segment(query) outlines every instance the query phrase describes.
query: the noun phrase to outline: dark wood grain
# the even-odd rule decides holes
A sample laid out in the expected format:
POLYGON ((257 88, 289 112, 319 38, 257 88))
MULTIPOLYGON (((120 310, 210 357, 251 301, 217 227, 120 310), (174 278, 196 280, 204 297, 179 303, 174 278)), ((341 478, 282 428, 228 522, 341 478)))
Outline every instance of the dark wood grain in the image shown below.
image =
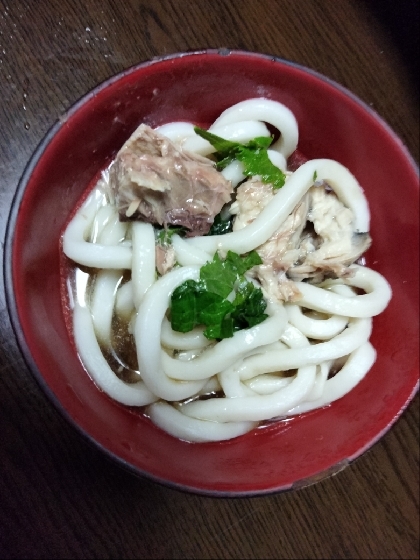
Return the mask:
MULTIPOLYGON (((362 457, 334 477, 295 492, 250 499, 218 499, 185 494, 136 477, 105 459, 101 453, 83 440, 55 411, 32 377, 22 359, 12 333, 1 284, 0 295, 0 558, 419 558, 418 396, 384 438, 362 457)), ((110 0, 9 0, 0 0, 0 238, 3 244, 7 218, 16 185, 34 149, 62 112, 89 90, 108 77, 136 63, 163 54, 210 47, 227 47, 273 54, 312 67, 349 88, 385 118, 418 160, 418 42, 402 32, 413 33, 413 20, 418 19, 418 4, 409 1, 392 3, 343 0, 128 0, 117 2, 110 0), (397 21, 401 33, 397 34, 392 22, 397 21)))

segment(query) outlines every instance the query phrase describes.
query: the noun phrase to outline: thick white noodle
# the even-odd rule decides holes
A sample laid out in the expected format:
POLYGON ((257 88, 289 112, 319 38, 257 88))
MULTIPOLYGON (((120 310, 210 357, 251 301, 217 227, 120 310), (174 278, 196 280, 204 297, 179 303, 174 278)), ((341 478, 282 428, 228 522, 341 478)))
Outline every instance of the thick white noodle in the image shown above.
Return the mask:
POLYGON ((162 345, 170 349, 183 350, 193 350, 202 349, 209 345, 212 342, 204 336, 203 333, 204 328, 197 327, 190 332, 184 333, 177 332, 172 330, 171 325, 168 319, 165 316, 162 323, 161 340, 162 345))
POLYGON ((131 317, 132 314, 135 309, 133 294, 133 286, 131 280, 120 286, 117 291, 115 305, 115 311, 118 316, 123 318, 128 321, 131 317))
MULTIPOLYGON (((257 137, 266 137, 270 136, 270 132, 264 124, 255 120, 250 120, 218 127, 211 127, 210 132, 224 139, 244 144, 257 137)), ((204 156, 208 156, 217 150, 207 141, 199 136, 193 131, 194 135, 189 137, 182 144, 183 149, 189 150, 204 156)))
MULTIPOLYGON (((175 143, 179 144, 183 149, 206 156, 217 151, 208 141, 196 134, 193 123, 183 122, 173 122, 157 127, 155 130, 168 138, 175 143)), ((212 129, 212 133, 224 139, 241 143, 246 143, 257 137, 266 136, 270 136, 270 132, 264 124, 255 120, 250 120, 221 127, 216 129, 212 129)))
POLYGON ((91 298, 91 312, 95 333, 99 341, 106 346, 110 346, 111 342, 111 326, 115 299, 118 286, 122 278, 122 272, 117 270, 110 270, 104 269, 99 271, 95 278, 93 290, 91 298))
POLYGON ((321 397, 323 393, 325 386, 333 361, 328 359, 327 361, 323 362, 317 367, 317 371, 314 385, 310 393, 307 395, 306 400, 309 401, 315 400, 321 397))
POLYGON ((249 380, 243 381, 244 384, 255 392, 261 395, 271 394, 290 384, 293 380, 294 376, 287 377, 271 374, 263 374, 249 380))
MULTIPOLYGON (((342 284, 331 284, 331 282, 335 282, 335 280, 328 280, 319 286, 326 289, 345 297, 353 297, 357 295, 355 289, 348 285, 342 284)), ((342 280, 339 281, 342 282, 342 280)))
POLYGON ((242 360, 238 360, 238 362, 220 372, 217 376, 225 397, 228 398, 235 398, 255 395, 256 393, 254 390, 245 384, 242 383, 237 372, 237 363, 242 363, 242 360))
MULTIPOLYGON (((287 345, 280 341, 277 341, 266 345, 262 345, 250 350, 243 355, 239 360, 232 365, 229 369, 233 368, 237 375, 238 368, 243 362, 245 360, 252 356, 258 356, 270 351, 277 351, 287 349, 287 345)), ((228 370, 224 370, 217 375, 218 378, 228 370)), ((287 332, 288 327, 287 325, 284 332, 287 332)), ((306 340, 306 336, 302 338, 306 340)), ((284 333, 281 336, 283 339, 284 333)), ((233 387, 233 383, 231 386, 233 387)))
POLYGON ((156 273, 155 242, 154 229, 151 224, 138 221, 132 223, 132 278, 133 300, 137 309, 145 294, 155 280, 156 273))
POLYGON ((279 341, 268 346, 265 352, 261 352, 250 354, 244 357, 243 361, 239 361, 230 368, 219 375, 220 382, 227 396, 232 398, 252 394, 270 394, 281 389, 293 381, 294 377, 280 377, 276 375, 271 375, 264 372, 249 380, 241 380, 239 373, 243 368, 244 364, 248 363, 250 357, 262 356, 268 352, 281 352, 288 347, 293 348, 302 348, 310 345, 309 341, 300 331, 288 323, 282 334, 279 341))
POLYGON ((299 305, 321 312, 350 317, 371 317, 377 315, 383 311, 388 304, 392 294, 390 285, 382 275, 369 268, 356 265, 350 267, 354 274, 351 278, 343 279, 339 281, 349 285, 361 288, 367 292, 365 294, 347 297, 319 287, 302 282, 298 286, 302 296, 299 300, 299 305))
POLYGON ((129 223, 120 221, 118 213, 114 207, 110 207, 114 209, 113 214, 109 218, 107 222, 99 233, 97 243, 104 245, 117 245, 124 240, 128 229, 129 223))
POLYGON ((220 115, 209 129, 212 132, 219 127, 248 120, 255 120, 265 122, 278 129, 280 133, 280 138, 271 147, 271 149, 278 151, 287 159, 296 149, 299 137, 298 126, 295 116, 286 106, 278 102, 264 98, 247 99, 228 108, 220 115))
POLYGON ((185 362, 189 361, 197 357, 200 353, 201 352, 195 349, 187 349, 189 350, 184 350, 177 352, 177 360, 185 362))
POLYGON ((194 395, 205 385, 206 381, 180 382, 168 377, 162 367, 161 356, 162 352, 161 345, 161 334, 162 322, 170 303, 170 298, 173 291, 178 285, 187 280, 198 280, 200 267, 185 267, 174 269, 156 281, 146 293, 139 307, 135 324, 134 333, 136 345, 139 369, 144 381, 151 391, 163 399, 171 401, 183 400, 194 395))
POLYGON ((309 346, 309 342, 306 336, 298 329, 292 325, 288 323, 284 331, 281 336, 280 341, 287 345, 290 348, 301 348, 309 346))
POLYGON ((336 161, 325 159, 319 159, 306 162, 293 173, 288 178, 283 186, 252 223, 240 230, 222 235, 190 238, 185 241, 213 255, 217 249, 230 250, 242 254, 257 248, 268 240, 290 214, 314 182, 314 173, 316 172, 318 180, 325 180, 334 190, 340 200, 354 212, 354 231, 359 232, 368 232, 370 216, 367 201, 359 184, 349 170, 336 161))
POLYGON ((82 306, 89 305, 89 300, 90 296, 88 288, 89 285, 90 275, 89 273, 82 270, 78 267, 76 267, 74 273, 74 279, 73 283, 69 277, 66 282, 68 290, 69 300, 70 309, 73 309, 76 300, 82 306))
POLYGON ((175 251, 176 257, 176 261, 182 266, 186 266, 197 265, 201 266, 212 260, 212 256, 198 248, 185 242, 186 241, 175 233, 172 237, 172 246, 175 251))
POLYGON ((173 142, 182 145, 186 138, 191 136, 195 136, 194 125, 190 122, 186 122, 181 121, 177 122, 172 122, 161 125, 155 128, 156 131, 169 139, 173 142))
POLYGON ((108 246, 86 241, 90 235, 92 226, 96 213, 103 204, 105 195, 96 188, 90 195, 67 226, 63 236, 63 251, 67 257, 82 265, 97 268, 131 269, 132 253, 131 248, 123 246, 108 246))
POLYGON ((90 312, 87 308, 76 304, 73 311, 74 335, 76 346, 81 360, 88 373, 99 388, 112 398, 121 403, 130 406, 144 406, 156 401, 157 397, 148 389, 142 381, 132 384, 127 384, 117 377, 108 364, 101 351, 94 331, 93 324, 90 312))
POLYGON ((341 398, 349 392, 363 379, 374 363, 376 358, 376 352, 370 342, 366 342, 351 353, 345 364, 339 372, 333 377, 325 382, 325 386, 322 395, 317 399, 302 403, 287 411, 287 416, 299 414, 305 412, 328 405, 332 402, 341 398))
POLYGON ((222 399, 214 398, 202 401, 194 401, 181 406, 183 414, 197 418, 219 422, 246 421, 261 421, 273 418, 283 414, 304 400, 311 390, 315 381, 316 365, 307 365, 300 368, 292 382, 278 391, 269 395, 262 395, 246 396, 239 398, 222 399))
POLYGON ((284 172, 288 171, 287 170, 287 162, 285 157, 279 152, 272 149, 268 149, 267 154, 271 162, 272 163, 284 172))
POLYGON ((221 172, 225 179, 231 181, 232 187, 234 188, 241 182, 245 179, 244 170, 244 164, 238 160, 234 160, 221 171, 221 172))
POLYGON ((277 341, 284 330, 287 322, 287 316, 283 306, 269 302, 267 308, 268 318, 256 326, 236 332, 233 337, 224 339, 203 353, 195 359, 187 363, 182 363, 162 352, 162 366, 168 377, 175 379, 186 381, 205 379, 226 369, 251 350, 258 347, 277 341))
MULTIPOLYGON (((252 356, 250 355, 255 355, 267 352, 267 351, 284 349, 288 348, 286 347, 288 346, 280 341, 276 341, 276 342, 262 346, 256 348, 247 353, 245 357, 252 356)), ((286 332, 287 328, 287 325, 286 328, 284 332, 286 332)))
POLYGON ((158 402, 148 407, 148 413, 152 421, 159 427, 173 436, 185 441, 194 442, 208 442, 228 440, 245 434, 257 426, 257 422, 237 422, 223 423, 211 422, 188 417, 183 414, 167 403, 162 402, 158 402))
POLYGON ((328 360, 334 360, 349 354, 368 340, 371 333, 372 321, 369 317, 360 319, 351 319, 347 328, 333 339, 328 341, 322 342, 305 347, 297 348, 290 348, 286 350, 274 351, 259 355, 250 357, 245 360, 239 371, 239 375, 242 380, 250 379, 262 373, 267 373, 290 370, 298 368, 308 364, 318 364, 328 360))
POLYGON ((94 217, 88 241, 92 243, 99 243, 99 237, 102 233, 104 229, 116 211, 114 207, 107 204, 107 205, 99 207, 94 217))
POLYGON ((221 387, 219 382, 217 376, 210 377, 203 387, 199 392, 198 395, 208 395, 212 393, 214 394, 221 391, 221 387))
POLYGON ((302 308, 296 304, 286 304, 285 306, 289 322, 298 329, 306 336, 313 339, 322 340, 327 340, 337 335, 344 330, 348 322, 348 318, 346 317, 334 315, 326 319, 315 319, 307 316, 302 313, 302 308))

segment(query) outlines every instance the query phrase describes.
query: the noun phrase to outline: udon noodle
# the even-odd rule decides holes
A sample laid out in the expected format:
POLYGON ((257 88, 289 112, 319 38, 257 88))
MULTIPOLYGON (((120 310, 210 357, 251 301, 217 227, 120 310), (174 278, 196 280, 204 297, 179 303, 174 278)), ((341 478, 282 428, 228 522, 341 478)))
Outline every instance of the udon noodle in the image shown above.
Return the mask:
MULTIPOLYGON (((308 260, 302 264, 296 252, 309 238, 303 238, 305 221, 301 227, 299 244, 278 258, 276 268, 266 263, 264 249, 278 242, 276 235, 295 214, 309 192, 315 196, 329 194, 328 203, 333 202, 348 216, 353 238, 369 231, 369 209, 362 188, 350 171, 336 161, 321 159, 307 161, 293 171, 288 170, 287 161, 298 145, 298 127, 294 115, 282 104, 266 99, 252 99, 227 108, 208 130, 214 134, 244 144, 256 137, 267 137, 274 128, 277 132, 276 139, 267 152, 271 162, 286 174, 284 187, 269 193, 264 205, 249 197, 251 219, 237 201, 228 206, 228 213, 235 218, 233 231, 217 235, 182 236, 175 232, 169 243, 175 256, 173 266, 163 272, 157 273, 156 250, 160 228, 141 220, 121 221, 109 185, 109 170, 104 171, 103 176, 68 224, 63 236, 63 251, 77 266, 69 283, 75 342, 83 365, 97 386, 113 399, 127 406, 140 407, 156 425, 178 438, 193 442, 219 441, 237 437, 268 421, 292 416, 325 406, 343 397, 361 381, 375 361, 375 351, 369 341, 373 317, 384 310, 391 296, 390 286, 380 274, 354 260, 322 273, 313 263, 313 256, 324 250, 323 262, 330 263, 335 240, 328 239, 316 217, 312 198, 307 211, 317 231, 310 240, 322 238, 327 245, 310 248, 308 260), (229 250, 241 256, 255 250, 262 256, 263 264, 244 273, 247 279, 262 290, 266 303, 266 318, 256 325, 238 330, 231 337, 218 340, 207 339, 200 325, 186 333, 173 330, 170 322, 171 296, 176 288, 187 280, 198 281, 202 267, 217 254, 224 258, 229 250), (312 272, 306 278, 301 269, 305 267, 312 272)), ((157 132, 183 149, 211 159, 215 150, 209 142, 196 134, 192 123, 170 123, 157 128, 157 132)), ((236 188, 245 184, 244 164, 236 159, 220 172, 236 188)))

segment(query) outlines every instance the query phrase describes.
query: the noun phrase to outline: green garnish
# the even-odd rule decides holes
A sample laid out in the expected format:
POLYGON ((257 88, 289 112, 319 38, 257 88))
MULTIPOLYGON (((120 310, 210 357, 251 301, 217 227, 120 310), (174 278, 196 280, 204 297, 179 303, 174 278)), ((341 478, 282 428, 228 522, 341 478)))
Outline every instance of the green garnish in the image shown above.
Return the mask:
POLYGON ((159 244, 163 245, 167 245, 171 244, 171 241, 174 234, 177 234, 183 236, 186 232, 185 228, 181 227, 167 227, 169 228, 164 228, 157 232, 156 237, 159 244))
POLYGON ((252 251, 243 258, 230 250, 223 261, 216 252, 212 261, 203 266, 200 271, 200 281, 188 280, 175 289, 171 298, 171 325, 173 330, 180 332, 188 332, 198 325, 205 325, 204 335, 210 339, 220 339, 232 337, 237 330, 251 327, 260 323, 268 317, 265 311, 267 305, 260 288, 256 287, 244 277, 244 273, 254 266, 263 263, 257 251, 252 251), (232 301, 226 299, 233 291, 234 297, 232 301))
POLYGON ((315 170, 313 174, 313 181, 315 184, 317 177, 317 171, 315 170))
POLYGON ((216 235, 222 235, 228 233, 232 231, 233 221, 233 215, 228 216, 226 219, 222 218, 222 214, 220 213, 215 216, 212 226, 207 234, 208 236, 216 235))
POLYGON ((218 151, 215 154, 218 170, 223 169, 235 159, 241 161, 244 165, 244 174, 247 176, 259 175, 263 183, 270 183, 277 189, 282 187, 285 182, 285 174, 270 161, 267 151, 272 142, 273 137, 258 137, 250 141, 246 144, 242 144, 226 140, 199 127, 194 127, 196 134, 205 139, 218 151))

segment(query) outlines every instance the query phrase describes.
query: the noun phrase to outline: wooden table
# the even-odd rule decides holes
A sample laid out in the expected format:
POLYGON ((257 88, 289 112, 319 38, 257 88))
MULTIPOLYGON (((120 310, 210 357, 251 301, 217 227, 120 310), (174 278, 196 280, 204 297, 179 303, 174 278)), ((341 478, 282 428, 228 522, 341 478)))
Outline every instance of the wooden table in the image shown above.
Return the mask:
MULTIPOLYGON (((360 459, 336 476, 299 491, 258 498, 219 499, 186 494, 132 476, 94 449, 59 416, 34 380, 20 354, 12 332, 1 285, 0 294, 0 558, 419 558, 418 461, 418 396, 387 435, 360 459)), ((0 0, 0 155, 0 234, 2 240, 16 184, 34 149, 59 116, 84 93, 117 72, 157 55, 208 47, 228 47, 272 54, 309 66, 349 88, 372 107, 395 129, 414 157, 418 159, 418 82, 416 77, 418 48, 418 2, 408 0, 397 3, 347 0, 86 0, 0 0)))

